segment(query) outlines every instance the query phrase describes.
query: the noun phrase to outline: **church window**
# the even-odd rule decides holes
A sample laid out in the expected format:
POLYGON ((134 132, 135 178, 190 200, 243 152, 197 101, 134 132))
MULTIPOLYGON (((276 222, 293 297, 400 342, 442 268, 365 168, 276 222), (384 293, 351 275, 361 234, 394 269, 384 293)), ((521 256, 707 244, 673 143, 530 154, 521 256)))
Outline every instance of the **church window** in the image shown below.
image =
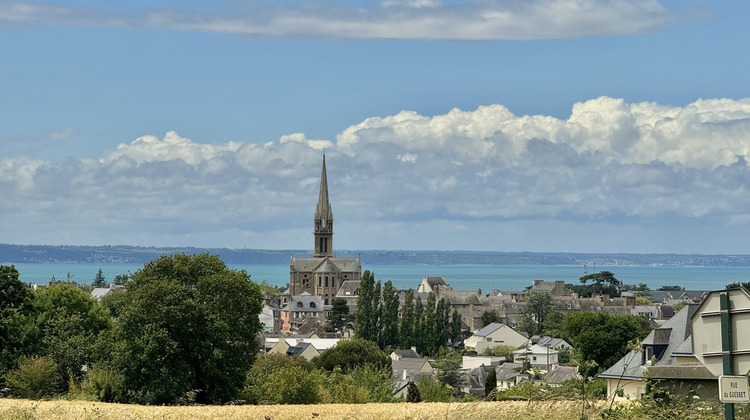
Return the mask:
POLYGON ((328 298, 326 298, 324 304, 324 305, 328 305, 329 303, 328 298))
POLYGON ((322 279, 320 276, 318 279, 318 287, 321 287, 322 279))
POLYGON ((328 287, 329 285, 329 279, 327 275, 325 278, 325 287, 328 287))

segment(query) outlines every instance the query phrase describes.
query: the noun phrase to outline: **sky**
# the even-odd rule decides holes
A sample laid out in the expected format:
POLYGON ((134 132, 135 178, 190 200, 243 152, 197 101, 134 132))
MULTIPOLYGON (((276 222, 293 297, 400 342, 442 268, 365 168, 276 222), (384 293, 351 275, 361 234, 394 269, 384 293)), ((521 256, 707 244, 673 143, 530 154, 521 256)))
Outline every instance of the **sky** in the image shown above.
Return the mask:
POLYGON ((554 0, 213 1, 171 0, 112 2, 74 0, 0 2, 0 244, 183 246, 274 249, 313 249, 312 227, 324 152, 334 219, 334 249, 750 254, 750 32, 750 1, 554 0))

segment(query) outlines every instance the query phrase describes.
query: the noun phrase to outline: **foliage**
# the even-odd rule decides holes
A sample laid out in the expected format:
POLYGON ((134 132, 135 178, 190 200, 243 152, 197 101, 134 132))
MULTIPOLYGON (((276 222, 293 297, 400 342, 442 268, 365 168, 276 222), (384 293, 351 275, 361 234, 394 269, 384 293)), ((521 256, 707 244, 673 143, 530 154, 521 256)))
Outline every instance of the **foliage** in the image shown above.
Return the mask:
POLYGON ((496 310, 485 310, 482 314, 480 319, 482 327, 484 327, 492 323, 501 323, 501 318, 496 310))
POLYGON ((741 288, 747 291, 750 291, 750 282, 734 282, 729 284, 728 283, 725 287, 726 289, 730 289, 741 288))
POLYGON ((279 286, 272 285, 265 280, 262 280, 258 285, 262 294, 266 296, 276 296, 281 294, 283 288, 277 287, 279 286))
POLYGON ((447 352, 435 361, 434 366, 437 371, 436 378, 441 384, 446 385, 457 391, 464 384, 464 378, 462 370, 462 355, 458 352, 447 352))
POLYGON ((421 402, 422 400, 419 390, 417 386, 413 381, 409 380, 407 384, 407 391, 406 402, 415 403, 421 402))
POLYGON ((488 356, 505 357, 505 361, 513 361, 513 352, 517 349, 513 346, 507 345, 500 345, 490 348, 486 348, 482 354, 488 356))
POLYGON ((129 281, 131 276, 130 272, 125 274, 119 274, 114 277, 113 282, 114 285, 126 285, 129 281))
POLYGON ((653 305, 655 304, 648 299, 648 298, 641 296, 637 296, 636 295, 635 300, 636 305, 644 305, 646 306, 653 305))
POLYGON ((116 372, 103 368, 94 367, 88 371, 87 378, 81 386, 81 391, 85 394, 94 396, 98 401, 105 402, 122 402, 124 394, 124 380, 123 376, 116 372))
POLYGON ((582 360, 592 360, 605 369, 611 366, 627 353, 628 343, 635 340, 642 340, 651 330, 649 322, 643 317, 632 315, 610 315, 606 313, 578 312, 566 313, 562 320, 560 330, 561 336, 572 345, 581 356, 582 360))
POLYGON ((485 392, 485 396, 489 396, 492 391, 496 389, 497 385, 497 378, 496 371, 493 367, 493 369, 491 369, 485 381, 484 388, 485 392))
POLYGON ((398 321, 399 299, 398 292, 390 280, 383 285, 382 299, 378 329, 379 334, 379 338, 378 342, 381 349, 397 346, 399 340, 398 321))
POLYGON ((582 285, 569 287, 573 291, 582 297, 589 297, 593 294, 607 294, 613 297, 620 296, 622 289, 622 282, 615 278, 613 273, 609 271, 602 271, 598 273, 594 273, 583 276, 579 279, 582 285), (593 284, 588 284, 590 282, 593 284))
POLYGON ((659 287, 658 291, 683 291, 686 289, 682 286, 676 285, 664 285, 660 287, 659 287))
POLYGON ((390 402, 394 399, 392 395, 394 387, 394 382, 390 368, 377 369, 370 365, 362 367, 358 367, 346 374, 337 369, 329 375, 325 387, 328 395, 322 399, 326 402, 349 404, 375 402, 390 402))
POLYGON ((391 364, 391 360, 389 356, 381 350, 378 347, 374 342, 362 339, 355 338, 348 340, 341 340, 333 347, 327 350, 312 360, 313 366, 327 371, 332 372, 338 367, 343 373, 350 372, 356 368, 370 365, 377 369, 390 368, 391 364))
POLYGON ((322 373, 314 369, 311 363, 300 356, 287 356, 283 354, 270 354, 260 356, 249 371, 246 377, 242 395, 248 402, 259 404, 269 403, 274 404, 314 404, 321 401, 321 389, 326 377, 322 373))
POLYGON ((0 375, 3 371, 16 367, 19 355, 29 354, 36 341, 36 330, 31 317, 33 296, 25 284, 19 281, 19 274, 15 267, 0 265, 0 375))
POLYGON ((55 362, 58 368, 59 380, 64 383, 71 375, 76 382, 82 381, 84 374, 83 367, 94 362, 93 347, 100 333, 111 328, 110 318, 103 308, 83 290, 70 284, 63 283, 42 288, 35 292, 33 304, 35 315, 35 323, 41 338, 39 345, 38 354, 51 357, 55 362))
POLYGON ((153 404, 173 403, 190 391, 194 391, 198 403, 220 403, 235 399, 257 351, 255 338, 261 327, 258 315, 261 309, 262 296, 257 285, 251 282, 246 272, 228 269, 218 257, 206 254, 192 256, 178 254, 173 256, 163 256, 148 263, 134 274, 127 287, 127 300, 117 321, 115 329, 116 348, 114 366, 123 374, 125 386, 129 391, 126 397, 130 401, 153 404))
POLYGON ((328 318, 329 322, 335 331, 336 330, 341 331, 350 321, 350 314, 346 299, 342 298, 334 298, 332 301, 331 315, 328 318))
POLYGON ((21 356, 18 362, 18 368, 9 372, 6 376, 6 381, 12 395, 23 398, 34 399, 48 398, 57 394, 60 390, 61 383, 60 378, 57 372, 58 368, 54 361, 50 358, 42 356, 37 356, 31 357, 21 356))
POLYGON ((683 308, 688 305, 688 303, 684 301, 682 301, 672 306, 674 314, 680 311, 683 308))
POLYGON ((355 312, 355 333, 356 337, 371 341, 376 342, 378 337, 377 324, 378 320, 377 315, 379 296, 375 294, 375 285, 374 274, 367 269, 362 275, 360 284, 357 308, 355 312))
POLYGON ((402 310, 402 317, 399 329, 399 348, 409 348, 415 344, 414 339, 415 307, 414 304, 414 289, 409 289, 405 292, 404 299, 404 304, 402 310))
POLYGON ((521 313, 523 317, 519 326, 520 330, 527 332, 530 336, 544 333, 546 330, 546 323, 556 310, 552 295, 547 292, 533 292, 527 294, 526 301, 521 313))
POLYGON ((566 347, 563 347, 558 350, 558 362, 563 365, 567 364, 570 362, 571 358, 571 353, 570 349, 566 347))
POLYGON ((423 376, 417 385, 417 388, 422 401, 427 402, 448 402, 453 400, 454 389, 438 381, 427 376, 423 376))
POLYGON ((92 282, 91 286, 95 288, 103 288, 108 286, 108 284, 101 268, 100 268, 94 278, 92 282))
POLYGON ((127 292, 124 290, 116 290, 118 291, 113 291, 102 297, 99 302, 103 309, 108 313, 110 317, 114 319, 119 317, 122 309, 128 300, 127 292))

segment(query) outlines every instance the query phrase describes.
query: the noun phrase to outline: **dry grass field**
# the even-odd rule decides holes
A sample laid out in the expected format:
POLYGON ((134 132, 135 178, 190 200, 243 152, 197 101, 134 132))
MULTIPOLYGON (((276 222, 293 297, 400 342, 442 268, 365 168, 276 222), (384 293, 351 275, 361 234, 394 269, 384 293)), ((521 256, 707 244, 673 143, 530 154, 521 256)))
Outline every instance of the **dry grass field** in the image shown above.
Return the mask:
POLYGON ((580 415, 580 402, 562 401, 531 402, 531 406, 524 402, 423 403, 415 404, 404 403, 347 405, 341 404, 317 405, 224 406, 146 406, 63 400, 35 401, 12 399, 0 399, 0 419, 59 419, 63 420, 96 419, 106 420, 199 419, 258 419, 262 420, 307 419, 405 419, 470 419, 474 420, 503 418, 531 420, 535 419, 556 420, 578 419, 580 415))

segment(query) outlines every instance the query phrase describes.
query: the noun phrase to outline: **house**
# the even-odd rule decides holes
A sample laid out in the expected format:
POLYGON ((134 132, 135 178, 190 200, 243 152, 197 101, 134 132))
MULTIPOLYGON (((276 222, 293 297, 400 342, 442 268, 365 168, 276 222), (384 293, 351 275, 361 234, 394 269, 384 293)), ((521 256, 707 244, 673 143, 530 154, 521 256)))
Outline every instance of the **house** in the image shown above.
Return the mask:
POLYGON ((269 305, 264 303, 264 304, 258 316, 260 321, 263 328, 263 332, 268 333, 275 333, 279 332, 281 328, 280 324, 281 316, 281 312, 279 308, 274 306, 269 305))
POLYGON ((554 387, 558 387, 562 385, 562 383, 568 380, 578 378, 578 368, 575 366, 554 366, 545 376, 545 381, 549 386, 554 387))
MULTIPOLYGON (((607 380, 607 391, 610 398, 614 395, 616 400, 640 398, 645 392, 646 384, 643 377, 647 375, 656 380, 665 380, 669 382, 680 382, 677 387, 692 383, 701 385, 693 387, 698 396, 715 398, 717 394, 716 379, 709 370, 692 355, 692 321, 699 305, 690 303, 661 326, 655 329, 643 340, 639 349, 632 350, 611 367, 598 376, 607 380)), ((719 328, 712 328, 720 332, 719 328)))
POLYGON ((437 294, 439 289, 451 289, 446 282, 446 276, 440 277, 424 277, 417 290, 417 293, 429 293, 431 292, 437 294))
POLYGON ((532 345, 536 344, 545 347, 549 347, 559 351, 564 349, 571 350, 573 347, 568 342, 561 338, 557 338, 545 335, 534 335, 528 340, 527 345, 532 345))
POLYGON ((521 382, 528 379, 528 376, 525 372, 521 363, 504 363, 503 364, 495 368, 497 381, 497 391, 503 391, 515 386, 521 382))
POLYGON ((398 381, 413 380, 416 384, 423 376, 434 377, 436 372, 428 360, 424 358, 402 358, 397 360, 392 360, 391 366, 394 379, 398 381))
POLYGON ((466 369, 468 370, 476 368, 480 366, 497 366, 506 361, 505 357, 497 356, 476 356, 464 355, 462 359, 462 369, 466 369))
POLYGON ((506 345, 514 347, 519 347, 525 344, 528 338, 514 330, 510 327, 506 325, 498 323, 491 323, 475 333, 470 337, 465 340, 464 344, 467 351, 473 351, 479 354, 483 354, 485 350, 493 348, 502 345, 506 345))
POLYGON ((313 358, 320 355, 320 352, 310 343, 305 342, 301 342, 296 345, 287 348, 286 353, 289 356, 298 355, 304 358, 309 361, 313 358))
POLYGON ((391 361, 396 361, 405 358, 411 358, 416 359, 420 357, 416 351, 416 347, 413 347, 409 349, 398 349, 393 351, 390 355, 391 361))
POLYGON ((513 354, 513 359, 514 363, 527 363, 531 366, 537 368, 542 369, 548 372, 559 364, 558 359, 559 352, 552 348, 536 344, 514 351, 513 354))
POLYGON ((485 388, 485 383, 489 374, 496 366, 481 365, 473 368, 467 371, 464 377, 464 384, 461 388, 461 392, 464 394, 470 394, 476 396, 484 396, 485 388))
POLYGON ((110 287, 100 288, 94 288, 91 293, 90 296, 100 302, 102 298, 110 294, 110 293, 119 292, 125 291, 125 286, 121 285, 110 284, 110 287))
POLYGON ((289 302, 285 307, 281 309, 281 329, 284 331, 291 331, 297 329, 307 322, 307 317, 313 317, 319 320, 324 320, 324 304, 323 299, 319 296, 312 295, 307 292, 303 292, 302 294, 290 297, 289 302))

